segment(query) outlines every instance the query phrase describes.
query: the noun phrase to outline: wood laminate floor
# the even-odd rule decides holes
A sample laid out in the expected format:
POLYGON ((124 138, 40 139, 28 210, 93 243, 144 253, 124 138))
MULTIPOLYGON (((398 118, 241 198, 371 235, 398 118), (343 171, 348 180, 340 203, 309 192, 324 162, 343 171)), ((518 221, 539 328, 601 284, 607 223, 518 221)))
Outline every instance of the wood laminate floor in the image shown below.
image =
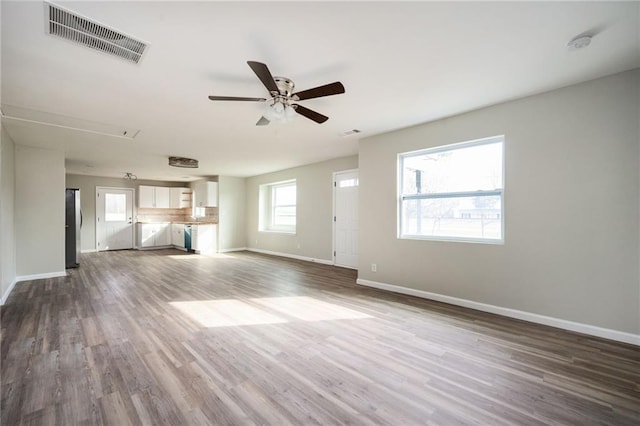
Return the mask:
POLYGON ((83 254, 81 266, 66 277, 18 283, 1 312, 1 424, 91 425, 324 424, 454 425, 459 424, 504 425, 583 424, 640 425, 640 348, 457 307, 357 286, 355 271, 251 253, 237 253, 208 258, 172 250, 110 252, 83 254))

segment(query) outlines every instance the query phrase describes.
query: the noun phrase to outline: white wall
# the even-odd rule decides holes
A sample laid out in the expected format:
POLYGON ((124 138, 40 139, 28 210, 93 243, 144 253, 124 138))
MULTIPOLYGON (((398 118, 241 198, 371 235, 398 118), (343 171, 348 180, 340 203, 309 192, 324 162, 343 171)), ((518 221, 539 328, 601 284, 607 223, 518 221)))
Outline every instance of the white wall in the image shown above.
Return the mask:
POLYGON ((137 208, 138 186, 142 185, 180 187, 188 187, 189 183, 181 182, 155 181, 147 180, 126 180, 122 178, 114 178, 95 176, 66 174, 65 179, 65 188, 69 188, 80 189, 81 208, 83 216, 83 222, 81 230, 81 251, 96 251, 96 246, 95 215, 96 187, 99 186, 119 188, 133 188, 136 190, 134 204, 137 208))
MULTIPOLYGON (((0 305, 5 303, 11 289, 15 283, 16 276, 15 269, 15 246, 14 223, 14 183, 14 144, 10 137, 0 122, 0 305)), ((0 22, 2 13, 2 2, 0 2, 0 22)), ((1 80, 1 55, 0 56, 0 82, 1 80)), ((0 104, 2 96, 1 85, 0 85, 0 104)), ((0 47, 1 45, 1 30, 0 32, 0 47)))
POLYGON ((15 145, 0 123, 0 304, 3 304, 15 282, 16 278, 16 254, 14 224, 15 193, 14 162, 14 155, 15 145))
POLYGON ((246 179, 233 177, 218 176, 218 212, 219 216, 218 235, 218 250, 221 252, 246 248, 246 179))
POLYGON ((64 275, 65 271, 64 257, 65 197, 64 152, 16 145, 15 150, 15 226, 16 248, 16 273, 19 278, 30 278, 42 276, 64 275))
POLYGON ((640 197, 639 154, 640 139, 638 123, 640 70, 625 73, 494 106, 462 115, 365 139, 360 142, 360 262, 359 279, 395 285, 634 334, 640 333, 639 228, 640 197), (397 153, 459 142, 501 134, 505 134, 505 245, 495 245, 407 240, 397 240, 397 153), (377 263, 377 273, 370 272, 370 263, 377 263))
POLYGON ((332 181, 334 172, 344 170, 358 168, 358 156, 350 156, 267 174, 252 177, 247 179, 246 203, 247 207, 247 247, 255 249, 324 261, 332 262, 332 232, 333 190, 332 181), (295 235, 258 231, 258 203, 259 185, 291 179, 296 179, 297 187, 297 229, 295 235))

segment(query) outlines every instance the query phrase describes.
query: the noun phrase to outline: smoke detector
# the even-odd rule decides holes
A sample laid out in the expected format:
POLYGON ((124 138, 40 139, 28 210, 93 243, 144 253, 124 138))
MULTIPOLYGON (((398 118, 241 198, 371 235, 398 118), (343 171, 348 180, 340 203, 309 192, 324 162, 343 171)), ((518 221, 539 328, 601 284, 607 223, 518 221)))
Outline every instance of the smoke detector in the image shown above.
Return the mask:
POLYGON ((574 38, 570 41, 568 42, 567 46, 569 50, 575 50, 582 49, 590 45, 592 39, 592 35, 581 35, 574 38))

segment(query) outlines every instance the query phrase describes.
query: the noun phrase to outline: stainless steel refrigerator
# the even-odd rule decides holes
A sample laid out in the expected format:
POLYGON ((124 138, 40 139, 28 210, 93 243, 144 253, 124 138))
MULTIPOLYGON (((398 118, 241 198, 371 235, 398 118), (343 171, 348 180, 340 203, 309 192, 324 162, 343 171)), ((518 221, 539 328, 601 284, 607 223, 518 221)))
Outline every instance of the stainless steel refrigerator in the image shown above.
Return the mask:
POLYGON ((82 215, 80 207, 80 190, 67 188, 66 193, 65 236, 65 258, 66 268, 74 268, 79 266, 80 254, 80 233, 82 222, 82 215))

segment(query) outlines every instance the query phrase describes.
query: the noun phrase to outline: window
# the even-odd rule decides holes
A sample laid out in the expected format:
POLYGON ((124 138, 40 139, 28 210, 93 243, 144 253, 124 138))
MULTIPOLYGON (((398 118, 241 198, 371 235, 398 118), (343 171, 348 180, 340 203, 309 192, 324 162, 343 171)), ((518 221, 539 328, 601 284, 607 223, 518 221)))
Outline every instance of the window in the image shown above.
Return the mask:
POLYGON ((118 221, 123 221, 127 220, 126 213, 126 194, 109 193, 105 193, 105 222, 118 221))
POLYGON ((292 233, 296 233, 296 197, 297 189, 295 180, 289 181, 260 185, 260 210, 259 231, 292 233))
POLYGON ((504 185, 503 166, 503 154, 504 136, 499 136, 490 138, 413 152, 399 154, 399 237, 422 239, 501 243, 503 239, 503 189, 504 185))
POLYGON ((357 187, 359 184, 359 180, 356 176, 356 178, 345 179, 339 180, 338 185, 340 188, 353 187, 357 187))

